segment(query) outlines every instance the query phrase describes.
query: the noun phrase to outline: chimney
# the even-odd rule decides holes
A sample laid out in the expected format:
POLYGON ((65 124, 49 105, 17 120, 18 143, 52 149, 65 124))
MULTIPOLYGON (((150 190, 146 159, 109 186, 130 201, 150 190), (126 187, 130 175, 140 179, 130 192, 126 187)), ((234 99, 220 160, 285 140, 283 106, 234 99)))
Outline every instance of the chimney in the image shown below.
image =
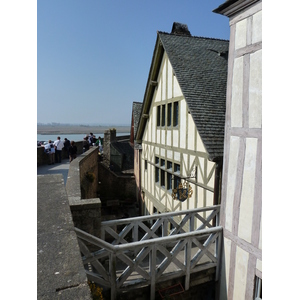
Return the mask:
POLYGON ((191 34, 189 30, 188 31, 188 26, 185 24, 180 23, 176 22, 174 22, 173 25, 171 33, 173 34, 185 36, 191 36, 191 34))

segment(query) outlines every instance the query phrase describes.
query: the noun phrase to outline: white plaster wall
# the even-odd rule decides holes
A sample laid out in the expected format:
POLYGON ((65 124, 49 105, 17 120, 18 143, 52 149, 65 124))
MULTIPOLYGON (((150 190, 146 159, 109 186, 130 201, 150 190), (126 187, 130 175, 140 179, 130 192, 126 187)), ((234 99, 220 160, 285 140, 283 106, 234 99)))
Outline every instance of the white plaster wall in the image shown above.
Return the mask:
POLYGON ((239 137, 232 136, 230 139, 230 149, 228 167, 228 179, 226 183, 227 187, 226 198, 225 219, 226 219, 225 224, 225 228, 230 231, 232 231, 233 204, 236 183, 237 165, 240 141, 239 137))
POLYGON ((196 150, 200 152, 207 152, 204 145, 202 140, 198 132, 196 132, 196 143, 197 147, 196 150))
POLYGON ((249 96, 249 128, 261 128, 262 124, 262 50, 260 50, 250 55, 250 61, 249 96))
POLYGON ((171 146, 178 148, 180 144, 179 141, 179 134, 178 130, 173 130, 173 145, 171 146))
POLYGON ((242 120, 243 112, 242 108, 243 98, 243 55, 242 57, 236 58, 234 61, 233 73, 232 86, 232 90, 231 111, 231 127, 242 127, 242 120))
POLYGON ((256 265, 256 269, 261 272, 262 272, 262 261, 258 259, 257 260, 256 265))
POLYGON ((207 174, 210 174, 212 170, 213 173, 208 183, 207 184, 210 188, 214 188, 215 173, 214 172, 212 169, 215 167, 215 163, 211 162, 212 161, 207 160, 207 174))
POLYGON ((172 67, 169 60, 166 61, 168 61, 167 65, 168 70, 167 77, 167 97, 168 99, 172 98, 173 94, 173 76, 172 67))
POLYGON ((174 76, 173 80, 174 84, 173 82, 174 86, 173 87, 174 95, 172 96, 177 97, 181 96, 183 95, 180 87, 176 76, 174 76))
POLYGON ((236 265, 235 269, 234 286, 233 300, 238 300, 245 299, 246 290, 247 274, 248 263, 249 257, 249 253, 237 246, 236 253, 236 265))
POLYGON ((162 100, 166 100, 166 76, 167 72, 166 67, 166 58, 164 54, 163 66, 162 71, 162 100))
MULTIPOLYGON (((187 105, 185 100, 183 100, 179 102, 180 120, 180 141, 180 147, 184 149, 186 148, 186 123, 187 125, 186 117, 187 105)), ((175 83, 175 80, 174 81, 175 83)))
POLYGON ((168 146, 172 146, 172 132, 169 130, 166 131, 167 138, 166 145, 168 146))
POLYGON ((235 49, 238 49, 246 46, 247 39, 246 41, 247 35, 247 19, 244 19, 237 23, 236 24, 235 46, 235 49))
POLYGON ((188 139, 188 149, 195 149, 195 125, 192 118, 190 114, 188 114, 188 133, 187 131, 188 139))
POLYGON ((256 160, 257 146, 257 138, 246 138, 246 147, 244 168, 243 175, 243 179, 241 196, 240 209, 239 225, 238 232, 238 236, 243 239, 250 243, 251 243, 252 226, 253 212, 254 192, 255 182, 256 160))
POLYGON ((252 39, 252 43, 262 42, 262 11, 259 11, 253 15, 252 39))

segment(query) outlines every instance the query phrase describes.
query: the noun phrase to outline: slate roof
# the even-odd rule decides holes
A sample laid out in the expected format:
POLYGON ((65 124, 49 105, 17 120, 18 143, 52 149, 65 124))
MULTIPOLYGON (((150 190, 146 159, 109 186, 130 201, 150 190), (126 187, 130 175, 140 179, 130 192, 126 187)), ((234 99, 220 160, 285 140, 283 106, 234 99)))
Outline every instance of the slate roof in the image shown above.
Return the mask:
POLYGON ((209 154, 211 160, 222 157, 223 155, 225 118, 226 98, 228 54, 229 41, 209 38, 178 35, 162 32, 158 32, 158 36, 168 56, 188 106, 190 112, 200 135, 209 154))
MULTIPOLYGON (((133 120, 133 128, 134 126, 133 134, 134 138, 136 135, 138 126, 140 117, 141 115, 143 103, 141 102, 133 102, 132 110, 133 120)), ((134 140, 134 148, 137 149, 142 149, 141 145, 134 140)))
POLYGON ((138 125, 142 109, 142 107, 143 103, 141 102, 133 102, 132 111, 133 115, 134 129, 134 137, 136 134, 138 125))

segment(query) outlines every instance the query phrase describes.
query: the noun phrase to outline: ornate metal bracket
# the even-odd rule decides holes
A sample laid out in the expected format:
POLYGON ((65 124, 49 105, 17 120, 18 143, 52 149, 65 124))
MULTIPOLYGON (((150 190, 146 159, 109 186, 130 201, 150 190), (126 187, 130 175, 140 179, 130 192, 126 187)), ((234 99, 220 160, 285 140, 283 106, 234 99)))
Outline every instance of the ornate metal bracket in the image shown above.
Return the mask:
MULTIPOLYGON (((190 185, 186 180, 186 179, 191 178, 196 178, 196 169, 194 168, 190 176, 184 178, 183 177, 184 181, 183 183, 180 182, 178 186, 172 190, 172 196, 173 200, 178 200, 182 202, 192 197, 193 191, 190 185)), ((171 178, 174 179, 174 178, 175 177, 171 178)))

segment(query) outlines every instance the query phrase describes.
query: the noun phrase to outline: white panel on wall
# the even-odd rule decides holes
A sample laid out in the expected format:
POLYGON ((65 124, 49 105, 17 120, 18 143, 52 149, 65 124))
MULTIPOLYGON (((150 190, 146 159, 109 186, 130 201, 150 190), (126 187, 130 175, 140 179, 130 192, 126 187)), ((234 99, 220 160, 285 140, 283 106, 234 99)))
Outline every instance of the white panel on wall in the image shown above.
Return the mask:
POLYGON ((243 55, 242 57, 236 58, 234 61, 233 75, 232 84, 232 89, 231 110, 231 127, 242 127, 242 121, 243 109, 242 111, 243 105, 242 107, 243 101, 243 55))
POLYGON ((198 132, 196 132, 196 150, 200 152, 207 152, 204 145, 202 140, 198 132))
POLYGON ((235 49, 238 49, 246 46, 247 30, 247 19, 244 19, 236 23, 236 27, 235 44, 235 49))
POLYGON ((166 60, 163 61, 162 77, 162 100, 166 100, 166 60))
POLYGON ((174 147, 178 148, 179 146, 178 130, 173 130, 173 147, 174 147))
POLYGON ((159 143, 163 142, 163 132, 159 129, 157 129, 156 132, 156 140, 152 140, 152 142, 157 143, 159 143))
POLYGON ((162 90, 161 92, 162 82, 161 77, 159 77, 158 80, 158 84, 156 93, 155 102, 160 102, 161 100, 161 94, 162 90))
POLYGON ((235 269, 234 284, 234 288, 233 299, 239 300, 240 299, 246 299, 245 296, 246 292, 247 272, 248 263, 249 257, 249 253, 237 246, 236 253, 236 262, 235 269))
POLYGON ((168 146, 172 146, 172 140, 171 142, 172 134, 171 130, 168 130, 166 131, 167 137, 166 145, 168 146))
POLYGON ((165 149, 163 148, 159 148, 161 149, 160 153, 161 151, 160 156, 164 158, 165 156, 165 149))
POLYGON ((252 36, 252 43, 262 42, 262 11, 259 11, 253 15, 253 19, 252 36))
POLYGON ((260 50, 250 55, 250 67, 249 90, 249 128, 261 128, 262 122, 262 50, 260 50))
POLYGON ((162 145, 165 145, 166 141, 166 135, 165 130, 161 130, 163 131, 160 131, 161 135, 161 140, 160 141, 162 145))
POLYGON ((188 149, 193 150, 195 149, 195 126, 192 118, 190 114, 188 114, 188 133, 187 131, 188 139, 188 149))
POLYGON ((186 116, 187 112, 186 111, 187 107, 186 102, 187 101, 183 100, 178 104, 180 105, 179 109, 180 113, 180 148, 185 149, 186 147, 186 116))
POLYGON ((206 192, 206 206, 212 206, 213 204, 214 195, 213 192, 207 191, 206 192))
POLYGON ((235 190, 236 183, 237 165, 239 150, 240 138, 238 137, 232 136, 230 139, 230 149, 228 167, 228 178, 227 183, 225 182, 224 184, 227 184, 226 202, 225 215, 225 228, 230 231, 232 231, 233 206, 233 205, 235 190))
POLYGON ((173 152, 169 150, 167 150, 167 158, 171 160, 172 160, 173 156, 173 152))
POLYGON ((174 160, 178 162, 180 162, 180 153, 176 151, 174 151, 174 160))
POLYGON ((175 75, 174 77, 174 84, 173 82, 174 86, 173 87, 174 93, 173 97, 177 97, 182 96, 182 92, 177 79, 175 75))
POLYGON ((167 78, 168 87, 167 90, 167 97, 168 99, 172 98, 173 94, 173 83, 172 85, 173 77, 173 72, 172 67, 169 60, 168 59, 167 78))
POLYGON ((255 181, 256 161, 257 143, 257 138, 246 138, 246 148, 244 168, 243 175, 243 179, 241 196, 240 211, 239 223, 238 234, 241 238, 251 243, 252 226, 253 210, 254 195, 255 181))

